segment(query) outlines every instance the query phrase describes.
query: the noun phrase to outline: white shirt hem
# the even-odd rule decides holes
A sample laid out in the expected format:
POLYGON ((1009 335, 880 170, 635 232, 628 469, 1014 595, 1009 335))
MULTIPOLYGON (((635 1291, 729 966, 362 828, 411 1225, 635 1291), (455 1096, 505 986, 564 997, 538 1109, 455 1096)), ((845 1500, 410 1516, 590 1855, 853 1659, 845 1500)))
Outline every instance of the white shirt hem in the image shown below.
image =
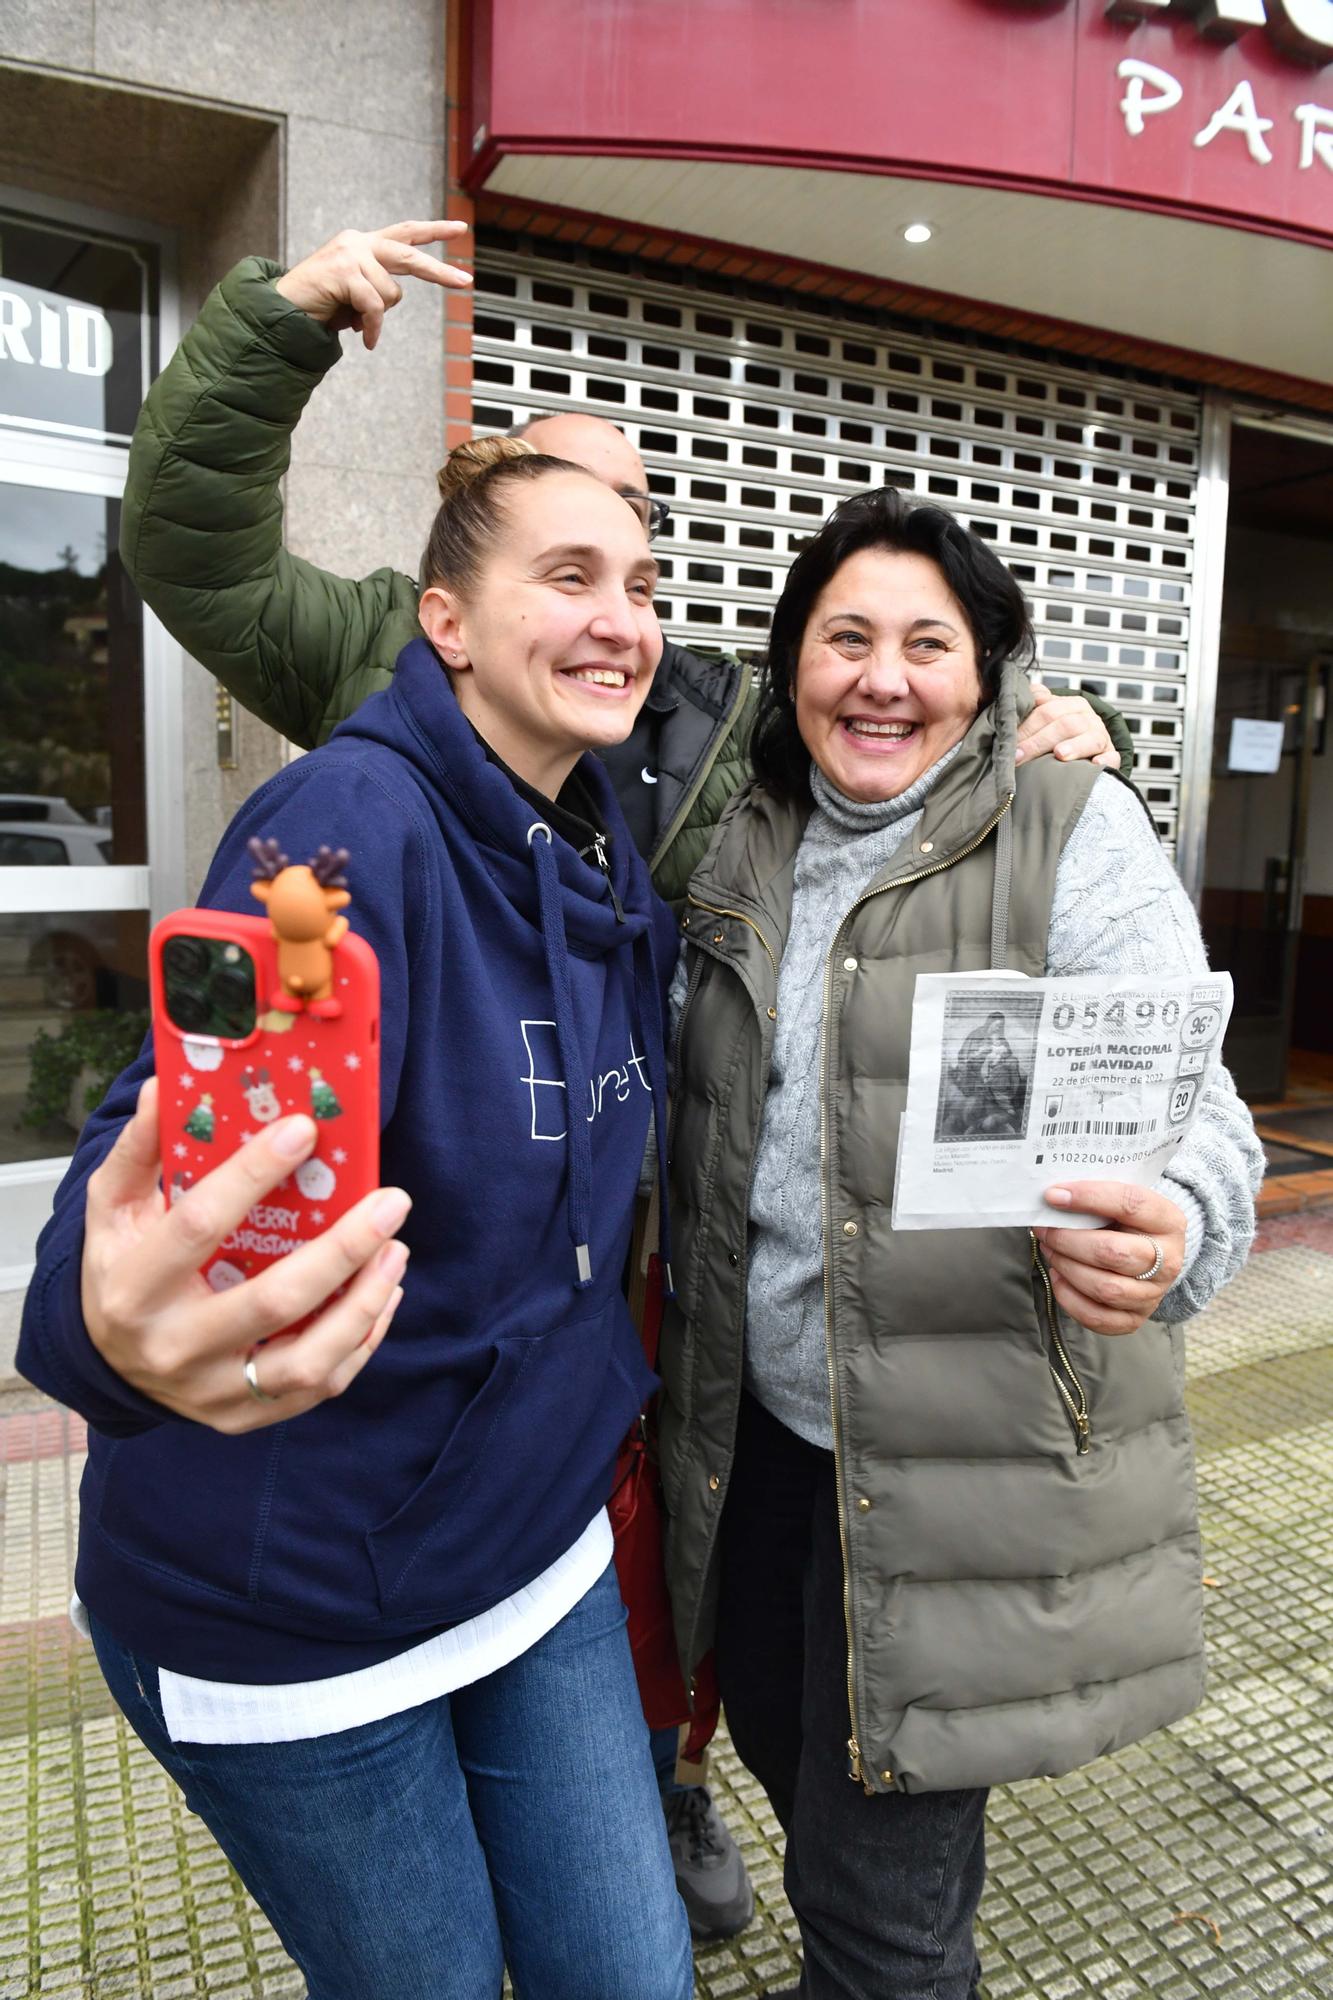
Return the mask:
MULTIPOLYGON (((160 1696, 167 1729, 172 1741, 217 1744, 279 1743, 336 1733, 397 1714, 482 1679, 517 1659, 565 1617, 600 1577, 612 1558, 614 1545, 608 1515, 603 1508, 573 1546, 530 1583, 484 1613, 376 1665, 325 1678, 279 1685, 253 1685, 206 1680, 160 1669, 160 1696)), ((70 1608, 76 1627, 86 1628, 86 1613, 76 1597, 70 1608)))

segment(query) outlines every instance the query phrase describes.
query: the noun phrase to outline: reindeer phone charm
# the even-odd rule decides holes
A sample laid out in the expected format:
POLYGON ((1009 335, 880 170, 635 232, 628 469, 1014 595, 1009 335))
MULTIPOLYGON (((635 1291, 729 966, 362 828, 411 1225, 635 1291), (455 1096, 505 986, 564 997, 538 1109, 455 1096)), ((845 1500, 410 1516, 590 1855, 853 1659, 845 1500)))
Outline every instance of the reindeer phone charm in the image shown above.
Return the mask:
POLYGON ((215 1291, 240 1283, 326 1229, 379 1181, 379 967, 371 946, 348 926, 348 852, 323 846, 308 860, 293 864, 272 839, 249 842, 255 873, 251 888, 267 917, 200 908, 177 911, 154 927, 150 948, 153 1027, 159 1087, 163 1191, 169 1204, 180 1199, 227 1156, 283 1116, 302 1111, 316 1120, 321 1135, 315 1153, 250 1213, 203 1268, 215 1291))
POLYGON ((351 901, 344 872, 349 858, 348 850, 321 846, 315 858, 303 865, 292 865, 274 840, 251 839, 247 845, 256 866, 250 893, 266 905, 277 947, 278 987, 269 998, 272 1008, 296 1014, 304 1010, 317 1017, 336 1018, 342 1007, 334 989, 334 951, 350 930, 346 916, 337 914, 351 901))

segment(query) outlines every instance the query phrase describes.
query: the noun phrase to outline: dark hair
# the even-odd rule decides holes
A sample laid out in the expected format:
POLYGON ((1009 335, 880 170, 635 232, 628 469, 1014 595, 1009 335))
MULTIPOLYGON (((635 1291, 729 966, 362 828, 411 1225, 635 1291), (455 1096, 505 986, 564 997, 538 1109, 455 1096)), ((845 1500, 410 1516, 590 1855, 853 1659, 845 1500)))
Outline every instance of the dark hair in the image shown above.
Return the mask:
POLYGON ((844 563, 863 550, 878 548, 916 553, 934 561, 964 613, 976 648, 984 708, 997 692, 1001 666, 1011 657, 1028 666, 1036 653, 1028 606, 1016 581, 988 545, 944 508, 907 499, 894 488, 886 487, 842 501, 792 564, 774 612, 751 748, 753 771, 763 784, 780 796, 798 799, 809 797, 810 754, 796 725, 795 676, 801 646, 817 598, 844 563))
POLYGON ((596 476, 568 461, 538 452, 519 439, 496 435, 463 442, 452 451, 436 477, 441 500, 421 562, 420 588, 441 584, 464 593, 476 583, 490 549, 504 523, 504 494, 509 487, 533 482, 556 473, 574 473, 591 478, 596 476))

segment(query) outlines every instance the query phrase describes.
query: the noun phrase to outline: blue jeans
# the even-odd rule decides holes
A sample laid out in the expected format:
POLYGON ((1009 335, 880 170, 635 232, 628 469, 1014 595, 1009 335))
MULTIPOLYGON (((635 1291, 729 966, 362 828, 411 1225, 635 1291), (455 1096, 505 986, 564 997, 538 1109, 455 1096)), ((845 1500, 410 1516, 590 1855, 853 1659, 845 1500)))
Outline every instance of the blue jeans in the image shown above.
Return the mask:
POLYGON ((307 1979, 310 2000, 499 2000, 505 1963, 519 2000, 688 2000, 693 1990, 689 1928, 678 1894, 612 1565, 573 1610, 521 1658, 472 1686, 387 1719, 328 1736, 269 1746, 172 1743, 164 1727, 156 1671, 93 1621, 94 1644, 109 1688, 131 1724, 223 1848, 307 1979))

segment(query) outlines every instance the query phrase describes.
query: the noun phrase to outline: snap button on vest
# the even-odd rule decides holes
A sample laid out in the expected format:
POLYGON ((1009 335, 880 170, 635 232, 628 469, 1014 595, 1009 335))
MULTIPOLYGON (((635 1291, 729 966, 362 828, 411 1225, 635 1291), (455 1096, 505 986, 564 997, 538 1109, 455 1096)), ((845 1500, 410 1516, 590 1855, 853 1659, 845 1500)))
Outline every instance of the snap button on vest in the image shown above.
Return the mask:
POLYGON ((863 1513, 870 1511, 871 1506, 871 1502, 868 1497, 862 1496, 857 1499, 857 1510, 863 1513))
POLYGON ((734 1268, 738 1267, 739 1261, 738 1253, 732 1251, 728 1253, 728 1262, 734 1268))
POLYGON ((927 840, 923 840, 920 844, 920 853, 927 854, 934 850, 934 842, 927 840))
POLYGON ((859 961, 855 956, 849 956, 843 959, 843 969, 851 971, 858 969, 859 961))
POLYGON ((712 942, 716 945, 721 945, 725 940, 725 934, 720 931, 713 933, 712 942))
POLYGON ((768 1017, 771 1021, 775 1021, 777 1017, 777 1009, 771 1005, 767 1010, 768 1017))
POLYGON ((858 1233, 858 1226, 856 1222, 852 1220, 847 1220, 842 1226, 842 1232, 844 1236, 850 1238, 855 1237, 858 1233))
POLYGON ((715 1492, 719 1489, 720 1483, 718 1475, 713 1474, 709 1476, 708 1483, 710 1492, 715 1492))

